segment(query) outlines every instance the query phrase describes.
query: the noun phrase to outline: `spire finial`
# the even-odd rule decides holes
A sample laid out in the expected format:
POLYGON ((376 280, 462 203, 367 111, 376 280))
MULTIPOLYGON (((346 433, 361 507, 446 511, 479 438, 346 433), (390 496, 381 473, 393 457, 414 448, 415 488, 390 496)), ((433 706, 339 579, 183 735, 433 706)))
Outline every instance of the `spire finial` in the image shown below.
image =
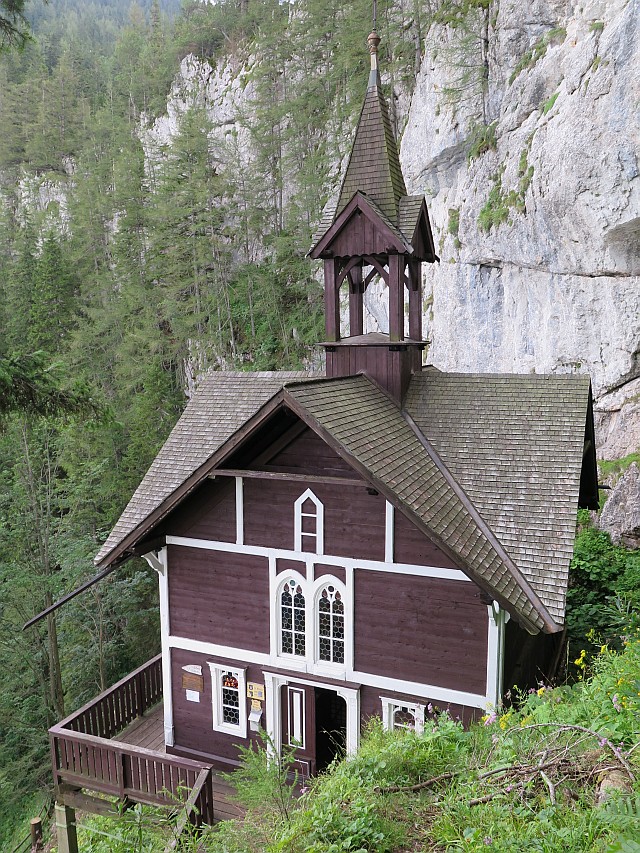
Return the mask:
POLYGON ((373 26, 372 28, 374 32, 377 30, 377 0, 373 0, 373 26))
POLYGON ((381 41, 381 40, 374 28, 367 39, 369 47, 369 51, 371 56, 371 71, 369 81, 369 86, 377 85, 378 79, 378 65, 377 61, 378 47, 381 41))

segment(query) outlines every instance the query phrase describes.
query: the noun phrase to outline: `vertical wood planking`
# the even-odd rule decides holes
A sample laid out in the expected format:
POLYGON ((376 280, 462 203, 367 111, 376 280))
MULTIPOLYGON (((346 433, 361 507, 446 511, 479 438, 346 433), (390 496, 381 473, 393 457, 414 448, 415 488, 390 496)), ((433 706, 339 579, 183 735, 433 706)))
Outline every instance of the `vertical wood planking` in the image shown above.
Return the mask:
POLYGON ((391 341, 400 341, 404 339, 404 284, 403 280, 404 272, 404 255, 393 254, 389 256, 389 335, 391 341))
POLYGON ((338 290, 336 286, 336 260, 332 258, 324 261, 325 289, 326 323, 326 335, 328 341, 336 341, 340 339, 340 320, 339 297, 338 290))

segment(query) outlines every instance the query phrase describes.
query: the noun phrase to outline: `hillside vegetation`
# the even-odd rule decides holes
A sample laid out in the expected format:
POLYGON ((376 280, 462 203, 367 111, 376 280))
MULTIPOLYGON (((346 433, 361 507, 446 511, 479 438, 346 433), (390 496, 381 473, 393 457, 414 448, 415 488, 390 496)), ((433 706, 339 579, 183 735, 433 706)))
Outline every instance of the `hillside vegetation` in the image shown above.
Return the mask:
MULTIPOLYGON (((513 694, 511 706, 486 716, 467 731, 446 713, 433 708, 422 735, 409 731, 384 732, 378 722, 372 722, 357 757, 334 764, 296 798, 286 780, 287 762, 267 764, 265 753, 245 752, 245 768, 232 776, 248 814, 243 822, 223 822, 199 838, 183 839, 185 849, 225 853, 397 853, 413 851, 499 851, 503 853, 638 853, 640 849, 640 620, 636 612, 622 636, 620 652, 603 646, 593 658, 584 651, 575 659, 582 676, 572 687, 541 687, 527 695, 513 694)), ((142 809, 115 822, 89 819, 81 830, 82 849, 95 853, 164 850, 175 824, 158 823, 158 814, 142 809)))
MULTIPOLYGON (((335 183, 337 166, 347 152, 367 80, 365 38, 371 26, 371 3, 365 0, 345 4, 332 0, 221 0, 214 4, 174 0, 54 1, 29 5, 35 35, 21 51, 0 52, 0 617, 0 849, 10 849, 16 821, 38 811, 51 786, 47 728, 156 653, 159 642, 156 578, 142 561, 133 561, 25 633, 21 628, 28 619, 93 575, 93 558, 181 412, 192 387, 206 369, 270 369, 304 367, 314 362, 313 343, 322 338, 322 294, 307 252, 323 206, 335 183), (252 92, 251 109, 238 119, 254 153, 247 167, 239 157, 237 135, 213 146, 211 114, 195 101, 181 117, 171 148, 153 165, 145 156, 140 132, 167 111, 167 97, 182 60, 190 54, 212 69, 218 62, 243 71, 242 84, 252 92)), ((348 774, 371 775, 371 786, 427 777, 425 767, 387 776, 362 769, 377 751, 414 751, 415 740, 408 734, 395 740, 374 731, 360 758, 318 782, 309 798, 273 831, 283 844, 322 844, 305 822, 316 807, 324 820, 323 785, 346 786, 332 821, 353 821, 353 845, 362 837, 359 827, 384 825, 398 845, 420 844, 406 816, 416 809, 416 825, 430 827, 428 793, 377 795, 348 774)), ((578 659, 588 627, 610 640, 610 598, 634 589, 638 560, 585 527, 575 564, 571 660, 578 659)), ((378 10, 387 91, 408 92, 424 54, 426 32, 441 4, 379 1, 378 10)), ((489 726, 466 736, 454 722, 440 716, 415 757, 439 754, 478 769, 494 759, 480 748, 489 726)), ((444 3, 444 12, 488 16, 485 0, 444 3)), ((276 811, 254 816, 257 833, 266 832, 276 811)), ((536 729, 521 761, 532 759, 536 729)), ((450 794, 472 782, 454 778, 450 794)), ((102 833, 126 832, 96 823, 102 833)), ((621 818, 608 835, 625 830, 621 818)))

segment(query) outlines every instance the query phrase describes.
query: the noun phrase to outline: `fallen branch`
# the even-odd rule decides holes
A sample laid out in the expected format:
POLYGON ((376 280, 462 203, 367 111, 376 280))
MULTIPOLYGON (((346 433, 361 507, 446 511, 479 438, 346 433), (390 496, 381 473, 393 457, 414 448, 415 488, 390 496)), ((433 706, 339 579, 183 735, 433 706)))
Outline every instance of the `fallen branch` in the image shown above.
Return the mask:
POLYGON ((374 787, 374 791, 378 793, 414 792, 431 786, 439 782, 451 779, 460 774, 463 771, 454 771, 444 773, 421 782, 412 785, 400 786, 374 787))
POLYGON ((544 771, 540 771, 540 774, 546 785, 549 791, 549 796, 551 804, 556 806, 555 787, 547 775, 544 771))
POLYGON ((622 755, 620 749, 616 747, 606 736, 582 726, 569 724, 564 724, 559 726, 555 723, 538 723, 525 726, 512 727, 507 733, 514 731, 523 731, 529 729, 547 728, 551 726, 557 726, 557 731, 578 731, 589 735, 596 739, 603 746, 607 746, 624 769, 632 782, 635 782, 635 776, 629 764, 622 755))

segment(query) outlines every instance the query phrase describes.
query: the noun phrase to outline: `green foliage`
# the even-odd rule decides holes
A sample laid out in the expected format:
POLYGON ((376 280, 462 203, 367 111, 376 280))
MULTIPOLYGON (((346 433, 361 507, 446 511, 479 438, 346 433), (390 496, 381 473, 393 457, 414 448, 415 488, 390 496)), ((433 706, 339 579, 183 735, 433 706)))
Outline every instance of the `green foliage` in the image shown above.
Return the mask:
POLYGON ((60 363, 51 365, 45 352, 38 351, 25 355, 14 355, 0 359, 0 418, 14 412, 20 412, 33 416, 66 416, 76 415, 95 416, 101 413, 101 407, 92 398, 88 388, 77 382, 69 388, 65 390, 60 363))
POLYGON ((490 0, 443 0, 434 15, 434 22, 451 26, 455 28, 462 26, 468 19, 469 15, 481 11, 489 10, 490 0))
POLYGON ((501 172, 494 176, 494 182, 491 188, 486 202, 479 212, 478 223, 480 229, 486 232, 490 231, 492 227, 496 227, 508 220, 509 216, 509 197, 504 194, 501 181, 501 172))
POLYGON ((607 480, 611 478, 616 478, 629 468, 634 462, 640 466, 640 449, 619 459, 611 460, 599 460, 598 465, 599 475, 601 480, 607 480))
POLYGON ((563 27, 557 27, 548 31, 539 38, 529 50, 525 52, 516 65, 509 79, 509 83, 513 83, 518 75, 523 71, 533 67, 546 53, 549 46, 553 44, 561 44, 566 37, 566 29, 563 27))
POLYGON ((542 107, 542 111, 543 115, 547 115, 551 111, 560 93, 556 92, 550 96, 545 102, 542 107))
POLYGON ((457 250, 462 246, 459 236, 460 211, 456 208, 450 208, 448 211, 448 220, 447 229, 448 233, 454 237, 454 244, 457 250))
POLYGON ((24 46, 29 38, 28 22, 25 16, 25 0, 0 0, 0 52, 10 47, 14 46, 19 48, 24 46))
POLYGON ((567 594, 567 623, 570 648, 575 650, 597 648, 603 644, 617 645, 616 633, 627 610, 627 603, 637 608, 640 577, 640 553, 613 544, 608 533, 601 531, 590 525, 589 519, 583 516, 576 538, 567 594))
POLYGON ((589 28, 590 32, 599 33, 603 32, 604 26, 604 22, 600 20, 596 20, 591 23, 589 28))
POLYGON ((525 200, 534 172, 534 167, 528 164, 528 157, 533 137, 533 133, 528 139, 520 155, 518 169, 518 183, 517 188, 505 192, 502 183, 502 177, 504 173, 504 165, 493 177, 494 182, 485 205, 480 210, 478 218, 478 224, 481 230, 487 231, 509 220, 511 208, 522 214, 526 213, 526 205, 525 200))
POLYGON ((487 125, 483 123, 478 123, 473 125, 470 130, 468 139, 469 143, 467 154, 467 161, 469 162, 481 156, 488 151, 492 150, 496 150, 497 144, 496 134, 497 120, 487 125))

